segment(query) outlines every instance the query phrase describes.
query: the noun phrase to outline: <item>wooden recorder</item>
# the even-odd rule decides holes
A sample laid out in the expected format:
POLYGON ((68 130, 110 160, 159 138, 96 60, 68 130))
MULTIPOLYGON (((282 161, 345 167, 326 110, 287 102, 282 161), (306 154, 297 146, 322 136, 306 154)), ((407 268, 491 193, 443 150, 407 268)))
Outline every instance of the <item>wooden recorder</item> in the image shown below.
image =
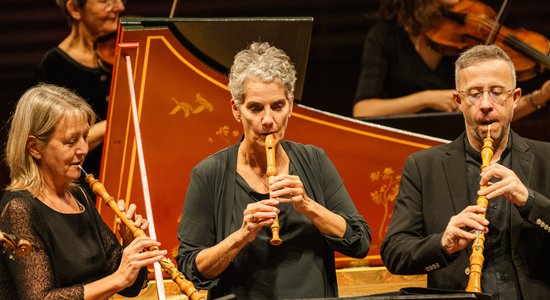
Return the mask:
MULTIPOLYGON (((276 144, 274 136, 271 134, 266 136, 265 143, 267 162, 266 177, 270 178, 277 175, 276 160, 275 156, 276 148, 276 144)), ((283 241, 280 239, 279 234, 280 226, 278 216, 276 216, 274 221, 271 227, 272 234, 272 238, 269 243, 274 246, 281 245, 283 241)))
MULTIPOLYGON (((477 236, 472 245, 472 253, 470 257, 470 267, 469 280, 466 289, 467 292, 475 292, 482 293, 481 285, 482 267, 483 269, 484 258, 483 254, 485 237, 484 233, 480 231, 476 231, 477 236)), ((486 167, 490 165, 494 151, 493 144, 493 140, 490 136, 491 127, 489 124, 487 132, 487 137, 483 140, 483 144, 481 152, 482 163, 481 168, 481 172, 486 167)), ((484 207, 486 209, 488 205, 488 199, 484 196, 479 196, 477 199, 477 205, 484 207)), ((486 185, 482 185, 479 190, 481 190, 487 187, 486 185)), ((484 218, 486 214, 485 212, 481 214, 484 218)))
MULTIPOLYGON (((98 196, 102 198, 105 202, 131 231, 134 235, 134 237, 143 237, 147 236, 144 231, 134 225, 132 221, 127 218, 119 209, 113 197, 109 195, 104 186, 99 180, 95 179, 93 175, 85 173, 85 180, 90 186, 93 192, 98 196)), ((178 286, 181 292, 185 294, 190 300, 205 300, 204 296, 196 290, 193 284, 185 278, 183 274, 177 270, 177 269, 169 258, 163 257, 159 262, 159 263, 163 270, 178 286)), ((153 251, 157 249, 149 249, 153 251)))

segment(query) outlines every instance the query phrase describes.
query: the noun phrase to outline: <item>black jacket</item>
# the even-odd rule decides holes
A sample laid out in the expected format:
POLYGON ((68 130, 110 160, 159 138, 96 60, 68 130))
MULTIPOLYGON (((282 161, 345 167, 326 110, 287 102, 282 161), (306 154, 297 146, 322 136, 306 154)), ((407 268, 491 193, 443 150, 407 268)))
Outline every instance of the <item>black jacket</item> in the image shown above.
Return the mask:
MULTIPOLYGON (((451 217, 462 211, 469 203, 467 196, 467 187, 463 135, 449 144, 439 146, 413 154, 406 161, 401 181, 400 190, 387 234, 381 247, 381 256, 389 271, 396 274, 428 274, 428 287, 458 290, 464 290, 468 281, 467 272, 471 250, 470 246, 459 253, 457 259, 450 260, 442 254, 441 237, 451 217)), ((511 214, 509 228, 510 239, 513 262, 519 281, 519 286, 524 299, 547 299, 550 295, 550 259, 546 256, 550 251, 550 178, 550 144, 522 138, 512 131, 512 169, 520 179, 530 190, 532 206, 528 209, 520 209, 508 202, 511 214)))

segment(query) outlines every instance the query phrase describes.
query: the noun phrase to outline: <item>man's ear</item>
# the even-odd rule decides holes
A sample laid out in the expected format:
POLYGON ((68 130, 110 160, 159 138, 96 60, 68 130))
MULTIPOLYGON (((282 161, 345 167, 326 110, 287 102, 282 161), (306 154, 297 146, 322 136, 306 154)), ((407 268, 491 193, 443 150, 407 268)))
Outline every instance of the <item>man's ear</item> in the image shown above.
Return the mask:
POLYGON ((453 98, 458 107, 460 107, 460 106, 462 102, 462 100, 458 93, 459 92, 453 91, 453 98))
POLYGON ((35 159, 40 160, 41 158, 41 153, 38 148, 37 145, 38 145, 37 138, 33 136, 29 136, 27 140, 27 150, 35 159))
POLYGON ((80 20, 81 18, 81 9, 77 3, 73 0, 68 0, 66 3, 66 7, 67 11, 73 20, 80 20))
POLYGON ((515 88, 512 95, 513 97, 514 105, 514 109, 516 108, 521 97, 522 93, 522 92, 521 88, 515 88))

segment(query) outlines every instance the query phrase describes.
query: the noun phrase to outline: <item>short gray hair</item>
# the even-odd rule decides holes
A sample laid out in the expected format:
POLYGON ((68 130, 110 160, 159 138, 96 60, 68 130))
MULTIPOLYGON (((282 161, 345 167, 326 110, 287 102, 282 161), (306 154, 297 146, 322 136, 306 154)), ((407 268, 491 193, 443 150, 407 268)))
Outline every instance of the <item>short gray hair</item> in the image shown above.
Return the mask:
POLYGON ((516 74, 514 65, 508 54, 503 50, 499 47, 495 45, 478 45, 469 49, 461 54, 458 58, 455 63, 455 85, 458 89, 458 73, 462 70, 468 67, 478 63, 490 60, 501 60, 507 62, 510 68, 511 76, 515 89, 516 85, 516 74))
POLYGON ((259 79, 267 83, 278 82, 284 86, 287 99, 288 100, 293 96, 295 88, 296 78, 296 71, 294 66, 285 52, 273 46, 266 42, 254 42, 246 49, 241 51, 235 56, 234 61, 229 74, 229 82, 228 86, 231 92, 232 97, 238 105, 242 104, 244 84, 247 78, 254 77, 259 79))

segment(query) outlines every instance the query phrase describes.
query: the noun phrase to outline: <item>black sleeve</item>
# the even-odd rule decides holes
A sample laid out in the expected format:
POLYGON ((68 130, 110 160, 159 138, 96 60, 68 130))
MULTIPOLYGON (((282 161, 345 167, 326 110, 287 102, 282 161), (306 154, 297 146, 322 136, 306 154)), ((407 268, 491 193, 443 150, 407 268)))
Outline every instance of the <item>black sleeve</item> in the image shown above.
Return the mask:
POLYGON ((185 276, 189 278, 196 287, 200 289, 208 289, 216 284, 218 279, 210 280, 204 277, 198 270, 195 263, 196 258, 199 252, 216 244, 215 225, 214 221, 215 217, 215 213, 212 203, 212 197, 215 197, 212 192, 212 187, 208 183, 207 176, 199 166, 193 169, 187 191, 181 219, 178 230, 178 238, 180 243, 176 259, 178 263, 178 268, 185 276))
POLYGON ((398 195, 396 199, 392 217, 385 237, 381 246, 381 256, 384 263, 391 273, 404 275, 411 274, 422 274, 433 270, 425 266, 434 266, 433 269, 444 267, 451 263, 455 257, 445 257, 441 244, 442 233, 430 234, 426 236, 424 234, 421 182, 421 178, 419 169, 413 155, 406 160, 402 176, 398 195))
POLYGON ((354 104, 364 99, 377 98, 384 98, 384 88, 388 70, 390 55, 392 49, 388 48, 389 30, 389 26, 387 22, 380 22, 372 27, 367 34, 363 49, 358 82, 354 104))
POLYGON ((51 264, 40 235, 36 230, 33 220, 37 218, 33 214, 32 209, 27 200, 20 198, 12 198, 5 208, 2 212, 0 228, 17 236, 18 238, 28 240, 32 245, 32 252, 24 256, 15 256, 11 259, 6 259, 6 263, 11 280, 14 284, 19 299, 84 299, 84 288, 82 284, 69 287, 59 288, 54 288, 54 278, 51 264))
POLYGON ((323 150, 319 148, 314 148, 317 150, 315 154, 320 166, 319 173, 322 174, 321 181, 321 187, 323 188, 324 202, 324 206, 329 210, 343 217, 346 222, 346 231, 342 239, 325 236, 329 245, 335 250, 345 255, 356 258, 364 258, 368 253, 371 244, 370 229, 363 217, 358 211, 346 188, 342 179, 334 165, 323 150))

